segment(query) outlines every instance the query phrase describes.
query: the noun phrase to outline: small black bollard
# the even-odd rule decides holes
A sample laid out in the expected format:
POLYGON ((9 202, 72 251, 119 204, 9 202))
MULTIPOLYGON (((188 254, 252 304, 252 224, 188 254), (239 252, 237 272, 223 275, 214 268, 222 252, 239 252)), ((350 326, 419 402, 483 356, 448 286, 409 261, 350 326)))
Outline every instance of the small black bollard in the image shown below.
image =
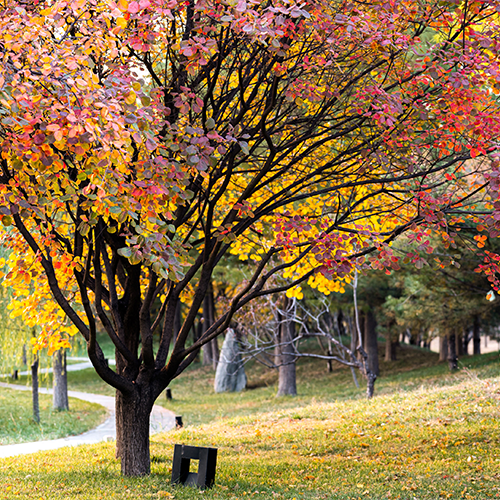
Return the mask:
POLYGON ((18 380, 18 372, 19 374, 18 370, 14 370, 12 374, 12 379, 14 380, 18 380))
POLYGON ((166 399, 168 400, 172 400, 172 393, 170 388, 167 388, 166 391, 166 399))
POLYGON ((216 470, 217 456, 217 448, 199 447, 175 444, 174 451, 171 485, 180 484, 190 486, 196 486, 202 489, 212 487, 214 483, 216 470), (196 473, 189 471, 191 460, 199 460, 198 472, 196 473))
POLYGON ((183 425, 182 416, 175 416, 176 428, 177 429, 183 428, 183 425))

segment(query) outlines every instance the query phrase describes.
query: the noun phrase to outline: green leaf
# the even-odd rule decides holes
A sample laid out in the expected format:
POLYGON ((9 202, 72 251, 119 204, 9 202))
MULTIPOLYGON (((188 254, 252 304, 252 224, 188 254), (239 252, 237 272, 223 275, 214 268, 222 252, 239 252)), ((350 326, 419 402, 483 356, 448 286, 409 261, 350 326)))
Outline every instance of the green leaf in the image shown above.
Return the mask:
POLYGON ((248 155, 250 154, 249 147, 247 143, 248 142, 243 141, 239 141, 238 144, 239 144, 241 149, 244 154, 248 155))
POLYGON ((132 254, 132 249, 129 247, 125 247, 118 249, 118 254, 126 258, 129 258, 132 254))

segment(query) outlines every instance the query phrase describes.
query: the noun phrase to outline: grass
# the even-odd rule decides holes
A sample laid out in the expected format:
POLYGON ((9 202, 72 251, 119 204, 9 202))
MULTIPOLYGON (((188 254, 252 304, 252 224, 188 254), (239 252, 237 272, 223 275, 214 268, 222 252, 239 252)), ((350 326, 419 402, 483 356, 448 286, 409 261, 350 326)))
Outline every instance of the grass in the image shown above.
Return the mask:
POLYGON ((423 388, 380 396, 371 401, 362 400, 315 403, 220 420, 207 425, 190 427, 153 437, 152 446, 152 477, 134 479, 120 477, 118 463, 114 458, 112 444, 105 444, 46 452, 31 456, 17 457, 0 461, 0 498, 85 500, 111 498, 122 499, 175 498, 179 500, 196 498, 233 500, 260 499, 306 500, 319 499, 376 499, 433 500, 442 498, 465 499, 497 498, 500 494, 498 412, 500 392, 500 379, 491 379, 485 382, 473 377, 449 386, 423 388), (216 446, 219 450, 216 487, 205 492, 169 485, 173 445, 180 442, 204 446, 216 446))
MULTIPOLYGON (((298 369, 299 395, 295 398, 276 398, 275 374, 254 366, 248 370, 250 389, 238 394, 212 394, 213 374, 208 368, 194 367, 172 383, 173 401, 160 400, 164 406, 182 415, 188 426, 181 430, 153 436, 151 447, 153 475, 145 478, 121 478, 112 443, 52 451, 0 460, 0 499, 58 500, 175 498, 179 500, 197 498, 229 500, 276 500, 357 499, 390 500, 483 499, 500 497, 500 430, 498 425, 500 402, 500 369, 498 353, 466 358, 459 373, 451 374, 431 353, 408 348, 399 351, 399 362, 381 364, 381 376, 376 385, 377 396, 371 401, 364 400, 364 388, 355 389, 349 370, 338 368, 328 374, 323 362, 301 362, 298 369), (218 447, 219 453, 215 488, 205 492, 169 485, 173 447, 177 443, 218 447)), ((102 383, 89 371, 69 373, 71 389, 98 391, 102 383)))
MULTIPOLYGON (((308 359, 301 361, 297 366, 298 396, 294 398, 276 398, 277 373, 254 366, 247 368, 248 384, 249 389, 237 394, 217 394, 213 393, 214 372, 208 367, 196 366, 171 383, 173 401, 167 401, 162 395, 157 403, 183 416, 183 421, 192 426, 217 421, 221 419, 267 411, 271 408, 284 409, 318 403, 364 399, 366 387, 362 378, 357 373, 360 389, 356 388, 350 371, 339 365, 335 366, 332 373, 326 372, 326 363, 308 359)), ((464 357, 460 365, 462 369, 456 373, 450 375, 447 364, 438 362, 438 354, 409 346, 402 346, 398 351, 398 360, 394 362, 380 362, 381 373, 375 387, 375 394, 379 396, 414 390, 420 387, 452 386, 469 379, 469 370, 473 371, 474 375, 483 379, 500 375, 499 353, 492 353, 480 356, 464 357)))
POLYGON ((55 439, 72 435, 77 435, 95 427, 103 421, 107 413, 102 406, 71 398, 69 402, 70 410, 66 412, 52 409, 52 396, 39 394, 40 418, 40 425, 33 421, 31 393, 4 388, 0 388, 0 445, 55 439))

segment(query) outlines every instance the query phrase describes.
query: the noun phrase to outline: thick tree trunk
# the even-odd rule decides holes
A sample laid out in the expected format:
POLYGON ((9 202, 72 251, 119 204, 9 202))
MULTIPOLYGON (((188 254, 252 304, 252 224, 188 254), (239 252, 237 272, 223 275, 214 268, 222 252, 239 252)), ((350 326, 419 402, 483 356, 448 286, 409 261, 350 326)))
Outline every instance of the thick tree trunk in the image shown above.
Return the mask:
POLYGON ((370 370, 374 375, 379 376, 379 370, 378 347, 376 328, 376 322, 375 317, 372 310, 368 310, 365 316, 365 326, 364 331, 365 349, 367 353, 368 357, 368 365, 370 370))
POLYGON ((33 414, 33 418, 36 423, 40 423, 39 398, 39 390, 38 374, 39 360, 38 355, 36 355, 33 362, 31 366, 32 384, 32 398, 33 414))
POLYGON ((456 334, 452 333, 448 335, 448 362, 450 371, 454 371, 458 369, 458 360, 456 350, 456 334))
MULTIPOLYGON (((296 359, 293 353, 294 350, 291 342, 294 336, 294 329, 295 323, 288 318, 281 318, 279 326, 279 353, 279 379, 277 396, 291 395, 293 396, 297 395, 296 382, 296 359)), ((285 297, 284 310, 290 313, 289 299, 285 297)))
POLYGON ((172 342, 174 345, 182 325, 182 308, 181 301, 179 300, 176 306, 174 321, 174 332, 172 338, 172 342))
POLYGON ((473 355, 477 355, 481 354, 480 339, 480 325, 479 316, 475 315, 474 317, 473 324, 473 355))
POLYGON ((68 393, 67 374, 66 351, 60 349, 54 353, 53 362, 53 408, 57 410, 64 411, 69 410, 68 393))
POLYGON ((116 452, 117 456, 121 461, 121 471, 124 476, 140 476, 150 474, 150 460, 149 437, 150 415, 153 405, 150 396, 146 394, 141 395, 141 391, 139 387, 132 395, 124 395, 119 391, 116 392, 116 444, 117 448, 116 452))
POLYGON ((446 336, 443 336, 439 337, 439 362, 443 362, 447 361, 448 355, 448 340, 446 336))

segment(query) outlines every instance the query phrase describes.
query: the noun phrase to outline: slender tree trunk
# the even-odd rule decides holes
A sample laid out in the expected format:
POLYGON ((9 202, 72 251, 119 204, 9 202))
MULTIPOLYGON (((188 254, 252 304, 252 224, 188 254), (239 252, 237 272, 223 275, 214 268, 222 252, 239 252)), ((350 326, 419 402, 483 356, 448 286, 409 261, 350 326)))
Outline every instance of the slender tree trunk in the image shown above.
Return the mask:
POLYGON ((460 333, 456 335, 456 353, 458 357, 459 357, 463 356, 464 352, 463 351, 463 339, 464 341, 463 335, 464 334, 460 333))
POLYGON ((68 394, 67 373, 66 351, 60 349, 54 353, 53 362, 53 408, 57 410, 65 411, 69 410, 68 394))
POLYGON ((284 304, 285 316, 279 323, 279 341, 281 345, 279 348, 279 379, 277 396, 291 395, 293 396, 297 395, 296 382, 296 359, 293 353, 294 350, 291 342, 294 336, 295 323, 288 316, 292 314, 290 300, 285 296, 284 304))
POLYGON ((396 359, 396 349, 398 342, 393 340, 393 336, 389 331, 386 336, 385 349, 385 361, 388 362, 395 361, 396 359))
MULTIPOLYGON (((203 326, 205 332, 215 321, 215 304, 213 286, 210 284, 209 288, 206 295, 203 306, 203 315, 204 319, 203 326)), ((203 365, 209 365, 211 364, 215 372, 219 359, 219 349, 217 339, 214 339, 203 347, 203 365)))
POLYGON ((448 362, 450 371, 454 371, 458 369, 458 360, 456 352, 456 337, 455 333, 452 333, 448 335, 448 362))
POLYGON ((356 352, 357 345, 358 343, 357 330, 353 320, 350 315, 348 318, 347 322, 351 338, 350 343, 350 348, 353 353, 356 352))
POLYGON ((117 441, 117 455, 121 462, 121 471, 124 476, 140 476, 150 474, 150 458, 149 437, 150 415, 154 402, 151 398, 147 387, 142 387, 138 386, 135 392, 130 395, 126 395, 117 390, 116 395, 116 419, 117 441))
MULTIPOLYGON (((327 362, 327 369, 328 373, 332 373, 333 371, 333 361, 330 359, 328 359, 327 362)), ((333 355, 332 347, 332 343, 330 339, 328 337, 328 355, 331 356, 333 355)))
POLYGON ((446 336, 440 336, 439 339, 439 362, 443 362, 447 361, 448 355, 448 340, 446 336))
POLYGON ((214 371, 218 370, 217 369, 218 361, 219 363, 220 352, 217 338, 211 341, 212 343, 212 366, 214 371))
POLYGON ((203 357, 202 364, 205 366, 211 365, 213 357, 212 352, 212 342, 208 342, 207 344, 203 345, 203 357))
POLYGON ((475 315, 473 321, 473 355, 477 355, 481 354, 480 331, 480 323, 479 316, 475 315))
POLYGON ((376 322, 375 317, 372 310, 370 308, 365 315, 365 324, 364 333, 365 347, 368 357, 368 365, 372 373, 377 376, 379 375, 378 343, 377 339, 376 326, 376 322))
POLYGON ((372 398, 374 394, 374 390, 375 382, 377 377, 376 375, 372 373, 368 373, 367 376, 367 398, 370 399, 372 398))
POLYGON ((33 418, 36 423, 40 423, 39 398, 39 385, 38 376, 39 358, 37 353, 31 366, 32 384, 32 398, 33 414, 33 418))
MULTIPOLYGON (((196 322, 198 323, 193 323, 192 331, 193 339, 193 343, 196 343, 203 333, 203 322, 201 321, 196 322)), ((198 363, 200 362, 200 352, 199 350, 196 356, 195 362, 198 363)))

